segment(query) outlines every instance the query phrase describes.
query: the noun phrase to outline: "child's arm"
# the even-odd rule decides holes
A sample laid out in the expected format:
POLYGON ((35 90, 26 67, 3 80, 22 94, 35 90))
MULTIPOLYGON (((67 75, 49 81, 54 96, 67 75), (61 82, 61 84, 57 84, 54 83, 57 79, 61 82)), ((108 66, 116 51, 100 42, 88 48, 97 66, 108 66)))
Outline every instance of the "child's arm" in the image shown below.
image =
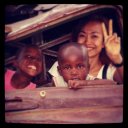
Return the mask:
POLYGON ((85 86, 96 86, 94 85, 98 86, 97 85, 101 86, 102 85, 117 85, 117 82, 116 82, 112 80, 102 79, 98 79, 98 78, 94 80, 69 80, 68 83, 68 87, 72 89, 77 89, 81 88, 85 86))

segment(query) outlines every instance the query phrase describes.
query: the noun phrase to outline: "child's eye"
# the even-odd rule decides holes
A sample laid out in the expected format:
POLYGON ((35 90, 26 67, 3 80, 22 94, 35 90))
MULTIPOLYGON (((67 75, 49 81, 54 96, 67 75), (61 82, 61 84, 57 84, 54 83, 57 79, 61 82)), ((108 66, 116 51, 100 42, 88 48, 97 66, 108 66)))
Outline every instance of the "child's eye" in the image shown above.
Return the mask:
POLYGON ((29 55, 25 56, 26 59, 30 59, 33 58, 29 55))
POLYGON ((85 66, 80 64, 78 66, 77 64, 77 69, 81 69, 86 67, 85 66))
POLYGON ((40 58, 36 58, 37 61, 41 61, 42 60, 41 56, 40 58))
POLYGON ((65 71, 66 70, 70 69, 70 67, 64 67, 65 71))
POLYGON ((29 55, 25 56, 26 59, 32 60, 41 61, 41 57, 33 57, 29 55))
POLYGON ((66 70, 70 70, 72 68, 70 66, 66 66, 62 69, 66 70))

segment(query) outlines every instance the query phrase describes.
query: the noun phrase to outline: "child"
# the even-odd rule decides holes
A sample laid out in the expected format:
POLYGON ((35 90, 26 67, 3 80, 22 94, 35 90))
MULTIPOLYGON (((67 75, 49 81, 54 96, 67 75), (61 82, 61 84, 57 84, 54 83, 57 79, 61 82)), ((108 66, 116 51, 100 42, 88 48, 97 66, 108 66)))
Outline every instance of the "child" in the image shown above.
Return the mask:
POLYGON ((37 47, 39 46, 33 45, 30 45, 26 46, 19 50, 17 54, 16 53, 16 58, 14 62, 15 65, 17 70, 16 71, 8 70, 6 71, 5 76, 5 91, 8 91, 18 89, 32 89, 36 88, 36 84, 32 83, 31 80, 34 77, 40 73, 41 73, 42 69, 42 59, 41 50, 37 47))
POLYGON ((57 66, 58 71, 61 76, 55 77, 53 77, 53 81, 56 87, 57 86, 65 87, 68 86, 70 88, 78 88, 86 84, 86 78, 89 71, 88 56, 87 50, 86 47, 77 43, 69 43, 64 45, 59 49, 58 54, 58 68, 57 66))

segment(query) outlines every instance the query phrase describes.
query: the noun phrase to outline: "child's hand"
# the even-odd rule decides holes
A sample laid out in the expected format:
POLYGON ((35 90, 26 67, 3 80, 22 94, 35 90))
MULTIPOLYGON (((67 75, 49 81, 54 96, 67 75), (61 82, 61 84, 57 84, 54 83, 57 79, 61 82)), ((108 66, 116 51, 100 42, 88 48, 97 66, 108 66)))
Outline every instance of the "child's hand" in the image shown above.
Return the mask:
POLYGON ((69 80, 68 83, 68 87, 72 89, 77 89, 81 88, 86 85, 87 85, 87 84, 86 80, 69 80))
POLYGON ((113 33, 113 26, 111 18, 109 21, 109 27, 108 32, 107 34, 107 30, 104 23, 102 23, 102 27, 104 39, 104 43, 106 52, 108 57, 110 58, 113 63, 117 64, 122 62, 122 57, 120 53, 121 48, 120 43, 121 45, 120 39, 121 38, 117 36, 117 33, 113 33))

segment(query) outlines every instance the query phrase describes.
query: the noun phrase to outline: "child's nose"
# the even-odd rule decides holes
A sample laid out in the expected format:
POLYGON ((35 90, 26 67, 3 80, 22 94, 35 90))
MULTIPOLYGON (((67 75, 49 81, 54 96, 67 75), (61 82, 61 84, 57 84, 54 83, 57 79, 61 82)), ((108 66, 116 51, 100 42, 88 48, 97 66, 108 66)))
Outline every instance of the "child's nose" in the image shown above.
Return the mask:
POLYGON ((76 68, 72 68, 71 73, 72 75, 76 75, 78 73, 76 68))

